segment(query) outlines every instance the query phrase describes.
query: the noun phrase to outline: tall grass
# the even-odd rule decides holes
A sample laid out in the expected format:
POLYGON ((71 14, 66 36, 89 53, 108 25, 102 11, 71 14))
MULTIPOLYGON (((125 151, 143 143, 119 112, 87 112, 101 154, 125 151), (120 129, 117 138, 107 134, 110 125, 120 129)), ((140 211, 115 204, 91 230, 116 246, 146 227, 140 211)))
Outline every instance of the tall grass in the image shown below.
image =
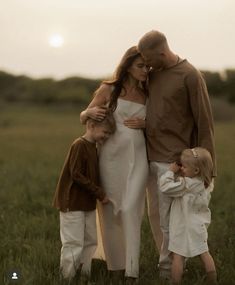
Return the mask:
MULTIPOLYGON (((9 276, 14 270, 18 272, 20 277, 14 284, 46 285, 61 284, 59 277, 59 260, 60 252, 59 223, 57 210, 52 208, 51 203, 59 173, 69 146, 76 137, 80 136, 83 130, 79 122, 79 109, 72 107, 16 105, 1 105, 0 110, 0 236, 0 284, 12 284, 13 282, 9 276)), ((218 176, 211 202, 212 218, 212 223, 209 229, 209 246, 217 264, 220 284, 235 284, 235 221, 235 189, 234 174, 235 164, 234 160, 235 154, 234 142, 235 138, 235 122, 216 123, 216 142, 218 162, 218 176)), ((158 260, 147 217, 145 216, 142 228, 142 236, 140 266, 140 284, 164 284, 159 281, 157 267, 158 260)), ((202 278, 203 272, 199 260, 196 258, 188 261, 188 271, 184 279, 184 284, 203 284, 202 278)), ((92 279, 98 284, 110 284, 110 279, 103 261, 94 261, 92 279)), ((75 280, 72 284, 81 284, 75 280)))

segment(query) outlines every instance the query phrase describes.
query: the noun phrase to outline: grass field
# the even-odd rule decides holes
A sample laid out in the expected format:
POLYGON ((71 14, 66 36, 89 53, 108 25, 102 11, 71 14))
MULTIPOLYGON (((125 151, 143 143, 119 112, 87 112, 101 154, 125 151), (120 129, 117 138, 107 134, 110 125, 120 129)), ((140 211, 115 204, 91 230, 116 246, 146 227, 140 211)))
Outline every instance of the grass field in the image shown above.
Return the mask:
MULTIPOLYGON (((73 140, 83 132, 79 122, 79 108, 69 107, 13 105, 0 105, 0 246, 0 284, 46 285, 59 284, 59 261, 60 247, 58 217, 57 211, 51 207, 51 203, 59 173, 69 146, 73 140), (9 276, 14 270, 18 272, 20 277, 18 281, 10 281, 9 276)), ((220 284, 225 285, 235 284, 235 182, 234 178, 235 160, 235 122, 216 123, 216 143, 218 163, 218 176, 216 180, 216 188, 211 199, 212 223, 209 229, 209 245, 217 266, 220 284)), ((157 264, 158 256, 155 250, 147 218, 145 217, 142 229, 142 238, 140 268, 140 284, 161 284, 158 277, 157 264)), ((203 271, 199 261, 196 257, 188 262, 188 271, 184 279, 184 284, 202 284, 203 271)), ((93 265, 93 280, 98 284, 110 284, 108 275, 104 263, 95 261, 93 265)))

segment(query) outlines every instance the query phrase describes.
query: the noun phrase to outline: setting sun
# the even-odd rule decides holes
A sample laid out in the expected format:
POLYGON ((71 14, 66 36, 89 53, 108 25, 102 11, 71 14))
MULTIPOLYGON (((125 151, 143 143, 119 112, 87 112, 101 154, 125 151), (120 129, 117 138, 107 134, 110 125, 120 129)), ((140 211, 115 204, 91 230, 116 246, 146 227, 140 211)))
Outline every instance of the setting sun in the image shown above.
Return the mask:
POLYGON ((49 39, 49 44, 51 47, 58 48, 63 46, 64 42, 64 38, 59 34, 54 34, 50 36, 49 39))

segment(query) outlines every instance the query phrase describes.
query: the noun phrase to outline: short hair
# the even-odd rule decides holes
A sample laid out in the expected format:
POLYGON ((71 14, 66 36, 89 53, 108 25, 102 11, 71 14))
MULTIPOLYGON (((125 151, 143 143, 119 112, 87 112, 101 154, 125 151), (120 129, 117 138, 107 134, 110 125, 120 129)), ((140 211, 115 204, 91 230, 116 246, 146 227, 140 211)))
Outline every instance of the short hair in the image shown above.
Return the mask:
POLYGON ((211 155, 207 149, 200 147, 196 147, 192 149, 186 149, 182 152, 181 157, 181 161, 186 161, 190 167, 197 168, 199 169, 199 174, 198 174, 203 180, 206 188, 209 186, 212 180, 213 172, 213 163, 211 155))
POLYGON ((166 36, 162 33, 156 30, 152 30, 144 35, 140 40, 138 44, 138 49, 140 52, 147 49, 153 49, 158 47, 160 48, 164 46, 168 46, 166 36))
POLYGON ((114 133, 116 129, 116 123, 112 112, 108 109, 106 115, 103 120, 100 121, 89 118, 88 118, 86 122, 86 126, 89 126, 90 122, 92 122, 94 126, 102 126, 107 127, 108 130, 112 133, 114 133))

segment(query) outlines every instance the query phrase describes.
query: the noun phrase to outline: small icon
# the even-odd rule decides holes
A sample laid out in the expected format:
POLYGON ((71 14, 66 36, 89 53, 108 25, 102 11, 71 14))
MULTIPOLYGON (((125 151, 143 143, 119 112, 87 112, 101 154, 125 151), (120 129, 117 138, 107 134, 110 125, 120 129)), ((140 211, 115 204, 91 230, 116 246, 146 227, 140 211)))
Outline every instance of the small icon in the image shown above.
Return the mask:
POLYGON ((9 271, 8 270, 7 279, 9 280, 10 284, 17 283, 20 281, 21 281, 22 277, 20 273, 20 269, 19 271, 18 268, 15 268, 13 269, 9 271))
POLYGON ((17 280, 18 278, 17 273, 15 272, 13 272, 11 279, 13 280, 17 280))

